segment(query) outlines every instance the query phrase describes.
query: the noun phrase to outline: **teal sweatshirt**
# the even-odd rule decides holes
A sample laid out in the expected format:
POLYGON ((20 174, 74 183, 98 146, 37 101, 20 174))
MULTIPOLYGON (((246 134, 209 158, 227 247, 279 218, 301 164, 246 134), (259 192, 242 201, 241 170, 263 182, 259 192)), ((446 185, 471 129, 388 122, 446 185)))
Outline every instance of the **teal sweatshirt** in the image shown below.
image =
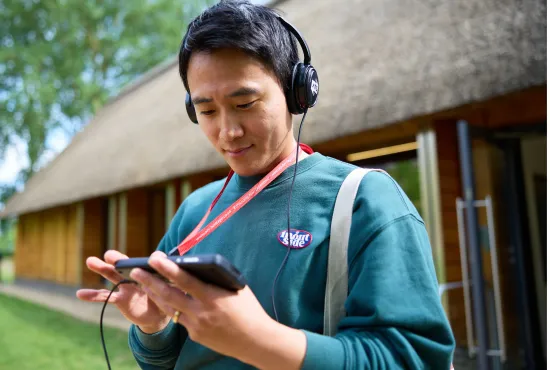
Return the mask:
MULTIPOLYGON (((299 248, 293 249, 277 283, 275 299, 279 320, 282 324, 303 330, 307 338, 307 349, 303 370, 346 369, 449 369, 455 344, 450 326, 440 302, 431 248, 425 226, 419 214, 397 183, 387 174, 373 171, 363 178, 355 203, 348 250, 349 294, 345 305, 347 316, 340 321, 336 337, 323 336, 323 316, 330 224, 336 196, 342 182, 355 166, 316 153, 299 162, 291 209, 291 229, 301 230, 295 240, 299 248)), ((187 255, 221 253, 245 275, 251 289, 267 313, 274 317, 271 297, 273 281, 287 251, 283 244, 287 227, 287 202, 294 166, 291 166, 237 213, 190 251, 187 255)), ((144 369, 246 369, 251 368, 233 358, 223 356, 189 339, 183 326, 170 323, 163 331, 148 336, 133 325, 129 333, 129 345, 139 365, 144 369)), ((196 226, 225 182, 218 181, 196 190, 182 203, 158 249, 167 253, 181 242, 196 226)), ((209 218, 208 222, 222 212, 262 178, 234 175, 209 218)))

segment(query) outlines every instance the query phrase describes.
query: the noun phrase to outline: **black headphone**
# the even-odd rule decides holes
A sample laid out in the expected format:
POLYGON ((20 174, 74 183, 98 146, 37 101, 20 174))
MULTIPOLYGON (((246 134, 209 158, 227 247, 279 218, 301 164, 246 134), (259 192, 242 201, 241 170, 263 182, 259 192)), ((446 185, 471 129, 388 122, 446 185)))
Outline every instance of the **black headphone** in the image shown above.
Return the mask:
MULTIPOLYGON (((311 59, 311 54, 308 46, 305 40, 296 28, 286 21, 281 16, 277 15, 277 17, 284 27, 295 36, 301 46, 304 56, 304 62, 299 62, 294 65, 291 76, 290 86, 286 94, 286 100, 289 112, 293 114, 302 114, 309 108, 313 107, 317 101, 319 89, 319 82, 318 75, 314 67, 310 65, 311 59)), ((186 109, 190 120, 196 124, 198 123, 196 112, 189 93, 186 93, 186 109)))

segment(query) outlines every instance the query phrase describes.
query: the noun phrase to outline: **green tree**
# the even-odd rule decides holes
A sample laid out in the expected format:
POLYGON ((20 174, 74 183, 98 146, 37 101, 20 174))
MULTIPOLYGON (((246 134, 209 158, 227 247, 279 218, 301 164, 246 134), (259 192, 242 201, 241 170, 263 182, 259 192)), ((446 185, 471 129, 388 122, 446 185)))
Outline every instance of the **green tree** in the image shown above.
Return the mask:
POLYGON ((22 171, 20 180, 23 184, 37 168, 41 157, 46 149, 47 137, 52 130, 61 128, 71 137, 107 100, 129 82, 172 55, 176 54, 189 20, 215 0, 134 0, 130 1, 108 0, 0 0, 0 103, 0 162, 7 148, 17 137, 26 143, 29 166, 22 171))

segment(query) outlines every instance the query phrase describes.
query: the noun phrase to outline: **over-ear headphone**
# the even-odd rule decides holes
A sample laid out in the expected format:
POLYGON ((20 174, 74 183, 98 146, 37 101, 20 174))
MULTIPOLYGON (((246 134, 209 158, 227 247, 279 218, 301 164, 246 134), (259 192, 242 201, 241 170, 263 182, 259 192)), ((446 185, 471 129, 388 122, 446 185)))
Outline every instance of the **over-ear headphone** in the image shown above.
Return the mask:
MULTIPOLYGON (((304 56, 304 62, 299 62, 294 65, 288 90, 286 92, 286 100, 289 112, 293 114, 301 114, 316 104, 319 91, 319 82, 318 75, 314 67, 310 64, 311 60, 311 54, 308 46, 305 40, 297 29, 279 15, 277 15, 278 19, 287 30, 295 36, 301 46, 304 56)), ((186 93, 186 109, 190 120, 196 124, 198 123, 196 112, 190 94, 186 93)))

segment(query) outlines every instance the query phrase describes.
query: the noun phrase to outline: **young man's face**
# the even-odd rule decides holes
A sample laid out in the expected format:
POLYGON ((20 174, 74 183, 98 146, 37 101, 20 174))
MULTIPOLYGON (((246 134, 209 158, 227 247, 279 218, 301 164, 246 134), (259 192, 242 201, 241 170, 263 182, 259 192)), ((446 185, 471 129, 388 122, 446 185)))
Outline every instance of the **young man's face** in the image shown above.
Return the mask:
POLYGON ((189 64, 187 77, 192 99, 194 103, 199 125, 214 147, 222 154, 229 165, 240 176, 248 176, 266 173, 295 149, 296 143, 292 134, 292 119, 287 107, 283 91, 274 74, 265 68, 261 62, 236 49, 225 49, 209 53, 201 52, 192 54, 189 64))

